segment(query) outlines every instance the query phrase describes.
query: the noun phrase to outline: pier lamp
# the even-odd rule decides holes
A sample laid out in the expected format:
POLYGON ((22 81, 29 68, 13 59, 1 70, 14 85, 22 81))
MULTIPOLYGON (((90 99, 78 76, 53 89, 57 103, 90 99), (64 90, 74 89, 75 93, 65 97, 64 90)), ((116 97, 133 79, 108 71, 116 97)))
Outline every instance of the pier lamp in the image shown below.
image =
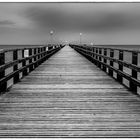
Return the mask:
POLYGON ((82 33, 80 33, 80 46, 82 42, 82 33))
POLYGON ((93 46, 93 43, 92 42, 89 44, 93 46))
POLYGON ((54 31, 52 29, 50 32, 51 42, 51 46, 53 43, 53 37, 54 31))

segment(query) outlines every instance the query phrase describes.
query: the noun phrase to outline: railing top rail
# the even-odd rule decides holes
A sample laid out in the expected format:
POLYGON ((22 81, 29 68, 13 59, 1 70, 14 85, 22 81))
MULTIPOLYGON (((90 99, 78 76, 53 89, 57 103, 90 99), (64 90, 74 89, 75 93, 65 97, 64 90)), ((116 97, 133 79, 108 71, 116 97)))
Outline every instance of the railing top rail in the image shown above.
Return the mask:
POLYGON ((9 86, 8 82, 12 77, 13 79, 12 85, 13 84, 14 84, 20 80, 23 77, 27 75, 28 75, 28 73, 32 71, 43 62, 45 61, 52 55, 63 47, 63 45, 59 44, 60 45, 56 45, 48 46, 50 45, 38 47, 36 48, 42 48, 42 49, 35 50, 37 49, 35 48, 32 49, 35 51, 31 51, 30 48, 13 49, 9 51, 12 51, 13 55, 12 57, 13 57, 11 61, 7 62, 5 58, 6 58, 5 54, 4 53, 0 53, 0 84, 1 88, 0 89, 0 93, 3 92, 4 92, 8 89, 7 88, 11 86, 11 83, 9 86), (14 70, 10 70, 7 74, 5 71, 8 67, 9 68, 12 67, 13 69, 14 70), (20 58, 17 50, 23 50, 23 51, 20 58), (24 49, 28 49, 27 55, 25 52, 26 50, 24 49), (20 68, 19 66, 18 64, 20 64, 20 68), (45 48, 48 47, 48 49, 45 48), (13 51, 16 50, 16 52, 13 51), (54 46, 56 47, 53 47, 54 46))
MULTIPOLYGON (((96 46, 92 46, 95 47, 104 49, 108 49, 122 51, 131 52, 140 53, 140 50, 134 50, 127 48, 129 49, 122 48, 118 48, 110 47, 106 47, 103 45, 94 45, 96 46), (103 46, 103 47, 102 48, 102 46, 103 46)), ((116 47, 117 47, 117 46, 116 45, 116 47)))
MULTIPOLYGON (((10 51, 20 51, 20 50, 26 50, 26 49, 35 49, 35 48, 38 49, 38 48, 42 48, 42 47, 51 47, 51 45, 50 44, 47 44, 47 45, 34 45, 34 46, 32 45, 34 47, 12 48, 12 49, 0 49, 0 53, 10 52, 10 51)), ((52 44, 52 46, 56 46, 61 44, 52 44)), ((25 45, 25 46, 28 46, 28 45, 25 45)), ((31 46, 29 45, 29 46, 31 46)), ((19 45, 20 46, 20 45, 19 45)), ((22 45, 21 45, 22 46, 22 45)))
MULTIPOLYGON (((140 51, 132 50, 121 49, 115 48, 108 48, 110 49, 110 53, 111 54, 107 55, 106 47, 98 47, 82 45, 72 45, 73 48, 85 56, 92 62, 96 65, 101 69, 117 80, 121 83, 127 87, 132 91, 136 93, 138 92, 138 87, 140 87, 140 80, 138 76, 138 75, 140 72, 140 66, 138 66, 138 53, 140 53, 140 51), (132 53, 131 60, 131 62, 124 61, 124 56, 123 51, 128 51, 132 53), (111 52, 111 50, 117 50, 121 51, 118 54, 118 58, 114 57, 114 53, 111 52), (105 49, 103 51, 103 53, 98 49, 100 51, 89 49, 87 48, 92 48, 90 47, 105 49), (130 71, 125 70, 124 67, 130 69, 130 71), (117 65, 119 66, 114 65, 114 62, 119 64, 117 65), (129 81, 126 83, 124 80, 124 79, 129 81), (114 73, 115 71, 115 75, 114 73)), ((127 55, 129 56, 128 53, 127 55)))
MULTIPOLYGON (((36 54, 23 58, 16 60, 11 61, 0 66, 0 72, 10 67, 22 62, 25 60, 28 60, 33 58, 44 53, 45 52, 41 52, 41 53, 36 54)), ((55 49, 52 49, 50 50, 47 51, 50 52, 54 50, 55 49)))
MULTIPOLYGON (((110 49, 110 50, 126 51, 126 52, 140 53, 140 50, 133 50, 128 48, 128 49, 125 49, 125 48, 106 47, 107 45, 87 45, 87 44, 82 44, 82 45, 76 44, 77 46, 93 47, 93 48, 110 49)), ((116 45, 116 47, 118 47, 118 45, 116 45)), ((75 45, 75 44, 72 44, 72 45, 75 45)), ((115 45, 112 45, 112 46, 115 46, 115 45)), ((111 45, 110 45, 111 46, 111 45)), ((133 46, 133 45, 132 46, 133 46)))

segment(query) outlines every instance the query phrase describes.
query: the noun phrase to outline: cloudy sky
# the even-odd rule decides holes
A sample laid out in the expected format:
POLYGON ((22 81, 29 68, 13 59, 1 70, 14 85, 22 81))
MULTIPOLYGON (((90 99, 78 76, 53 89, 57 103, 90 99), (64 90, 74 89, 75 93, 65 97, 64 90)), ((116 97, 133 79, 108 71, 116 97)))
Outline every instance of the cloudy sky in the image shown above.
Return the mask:
POLYGON ((53 41, 57 42, 66 41, 72 42, 79 43, 79 33, 82 32, 82 43, 90 43, 92 42, 96 44, 140 44, 140 3, 0 3, 0 44, 41 44, 50 43, 50 33, 49 35, 50 30, 54 30, 53 41))

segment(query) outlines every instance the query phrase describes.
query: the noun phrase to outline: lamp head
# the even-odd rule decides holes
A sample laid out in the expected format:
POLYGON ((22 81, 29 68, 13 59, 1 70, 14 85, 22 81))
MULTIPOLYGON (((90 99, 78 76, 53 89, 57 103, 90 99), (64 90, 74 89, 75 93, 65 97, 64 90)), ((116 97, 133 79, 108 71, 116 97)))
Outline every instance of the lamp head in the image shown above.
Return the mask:
POLYGON ((50 32, 50 35, 53 35, 54 31, 52 29, 50 32))

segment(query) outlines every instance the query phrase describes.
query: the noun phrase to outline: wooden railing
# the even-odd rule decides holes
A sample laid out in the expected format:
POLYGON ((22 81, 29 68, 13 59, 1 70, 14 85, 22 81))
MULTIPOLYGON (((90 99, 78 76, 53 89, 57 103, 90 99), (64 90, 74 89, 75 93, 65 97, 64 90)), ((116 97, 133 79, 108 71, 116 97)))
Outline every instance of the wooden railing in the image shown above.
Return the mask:
POLYGON ((82 45, 76 45, 70 44, 70 46, 80 53, 87 57, 87 58, 95 64, 101 69, 107 73, 118 81, 126 86, 132 91, 137 94, 140 86, 140 80, 138 77, 138 76, 140 73, 140 66, 138 66, 138 58, 140 54, 140 51, 135 51, 131 50, 123 49, 112 48, 95 46, 96 47, 90 46, 82 45), (127 56, 130 59, 129 62, 125 61, 124 58, 124 54, 127 55, 124 53, 128 53, 127 56), (129 81, 128 82, 128 84, 125 84, 125 80, 129 81), (126 69, 130 69, 128 71, 127 73, 126 69))
POLYGON ((29 48, 13 49, 9 49, 1 51, 0 52, 0 93, 5 92, 11 85, 16 83, 22 78, 37 67, 48 58, 63 47, 62 45, 52 45, 54 46, 49 45, 48 46, 36 47, 29 48), (7 62, 6 63, 6 59, 8 56, 11 60, 7 62), (10 83, 8 86, 8 82, 10 83))

